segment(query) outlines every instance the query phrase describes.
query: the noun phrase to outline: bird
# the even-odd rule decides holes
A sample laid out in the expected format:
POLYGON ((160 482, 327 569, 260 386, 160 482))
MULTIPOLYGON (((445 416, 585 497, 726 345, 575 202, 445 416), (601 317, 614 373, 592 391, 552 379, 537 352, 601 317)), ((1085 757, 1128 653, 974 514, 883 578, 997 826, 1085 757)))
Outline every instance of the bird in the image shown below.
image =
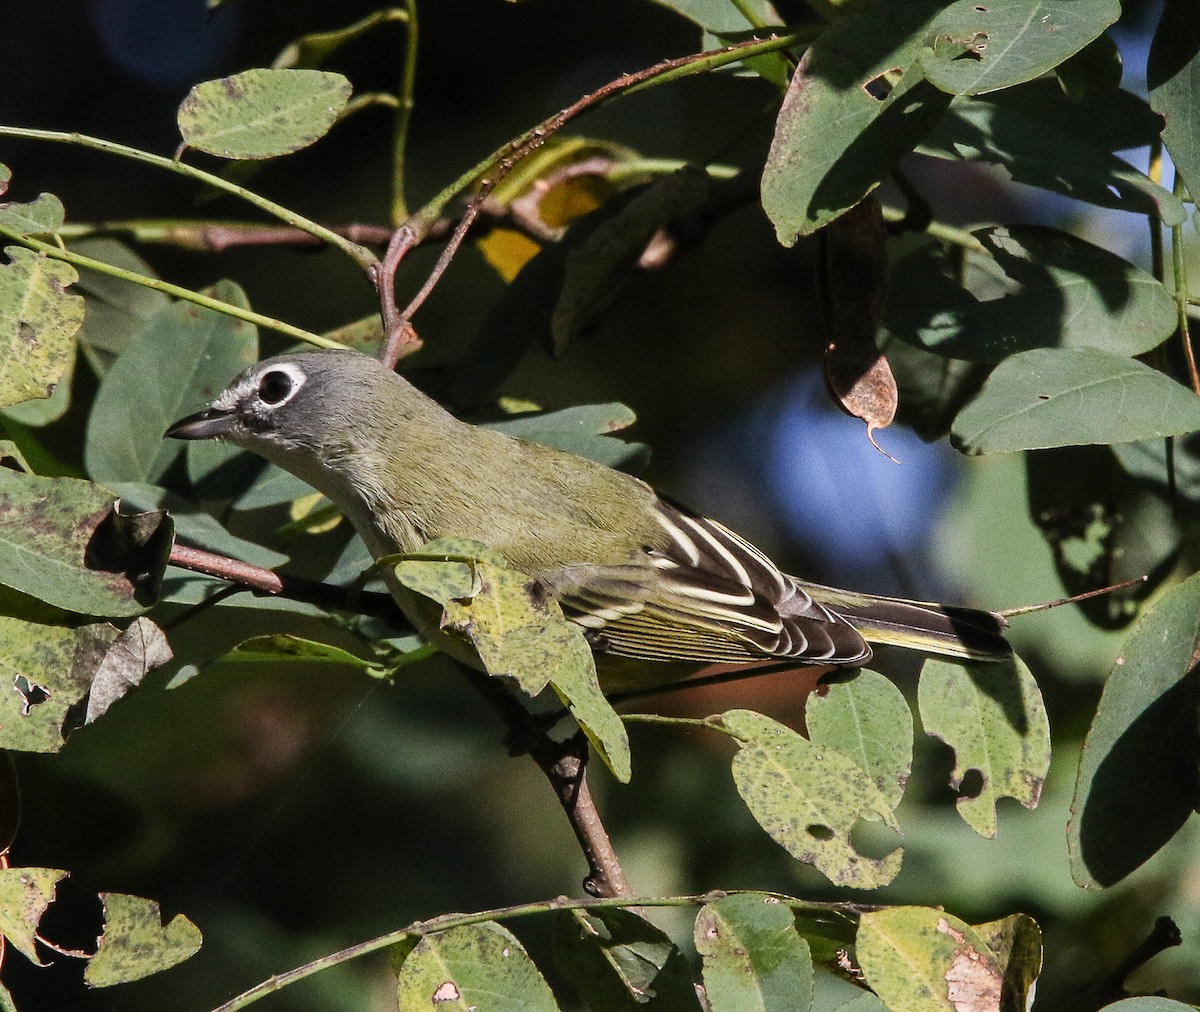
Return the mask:
MULTIPOLYGON (((461 420, 374 357, 353 350, 318 350, 274 356, 244 370, 204 410, 175 422, 164 435, 183 440, 220 439, 260 455, 294 474, 328 497, 350 521, 376 560, 414 552, 435 539, 454 537, 483 542, 559 603, 565 617, 581 627, 595 656, 604 689, 666 683, 711 665, 757 665, 772 661, 850 669, 869 662, 873 644, 896 645, 968 662, 1008 658, 1005 619, 998 613, 838 589, 788 575, 752 544, 722 524, 674 503, 638 478, 584 458, 461 420)), ((389 587, 409 620, 452 655, 479 666, 469 649, 440 630, 439 615, 391 577, 389 587)))

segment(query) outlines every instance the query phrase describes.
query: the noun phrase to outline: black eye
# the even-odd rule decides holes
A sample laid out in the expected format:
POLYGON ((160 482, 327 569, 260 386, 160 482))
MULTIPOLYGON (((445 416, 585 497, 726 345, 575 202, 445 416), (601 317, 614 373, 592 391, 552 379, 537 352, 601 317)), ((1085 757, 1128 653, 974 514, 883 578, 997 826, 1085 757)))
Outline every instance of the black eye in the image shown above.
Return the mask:
POLYGON ((278 404, 287 398, 293 389, 294 382, 292 376, 283 371, 273 370, 263 375, 259 381, 258 396, 265 403, 269 405, 278 404))

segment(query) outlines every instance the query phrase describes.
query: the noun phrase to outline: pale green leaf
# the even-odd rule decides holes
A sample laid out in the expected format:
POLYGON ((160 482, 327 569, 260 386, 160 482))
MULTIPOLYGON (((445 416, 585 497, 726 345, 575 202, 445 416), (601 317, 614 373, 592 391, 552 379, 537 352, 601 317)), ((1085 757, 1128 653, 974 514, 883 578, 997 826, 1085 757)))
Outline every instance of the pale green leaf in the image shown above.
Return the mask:
POLYGON ((400 965, 397 984, 399 1012, 557 1012, 558 1006, 550 989, 521 944, 507 929, 494 921, 454 928, 423 936, 400 965))
POLYGON ((963 664, 930 658, 923 667, 917 696, 925 732, 942 740, 955 751, 955 763, 950 782, 957 791, 971 770, 979 778, 978 791, 957 798, 958 814, 980 835, 990 838, 996 835, 996 803, 1001 796, 1014 798, 1027 808, 1036 807, 1050 764, 1050 729, 1042 696, 1028 668, 1015 655, 1006 660, 963 664))
POLYGON ((859 820, 881 821, 890 828, 899 830, 890 804, 867 774, 855 762, 830 747, 815 745, 785 726, 753 711, 733 710, 722 715, 723 726, 740 741, 733 762, 733 776, 739 793, 759 825, 778 843, 799 860, 813 865, 834 883, 859 888, 874 888, 889 883, 899 871, 902 851, 898 848, 882 859, 872 859, 856 851, 849 834, 859 820))
POLYGON ((252 69, 232 76, 195 85, 179 108, 178 126, 187 145, 226 158, 263 159, 291 153, 316 141, 330 129, 347 105, 351 92, 350 82, 340 74, 305 69, 291 70, 252 69))
POLYGON ((847 681, 830 683, 822 692, 810 695, 805 708, 805 721, 810 741, 815 745, 828 745, 857 763, 874 781, 893 809, 899 802, 911 771, 913 743, 913 723, 911 711, 902 693, 890 680, 875 672, 863 668, 847 681))
POLYGON ((791 909, 774 898, 760 894, 737 894, 707 904, 699 911, 694 928, 694 942, 702 959, 705 990, 711 1012, 773 1012, 782 1008, 794 1012, 807 1012, 813 1005, 813 964, 807 942, 798 934, 791 909))
POLYGON ((72 360, 72 341, 84 318, 84 298, 65 290, 79 278, 73 266, 20 247, 6 247, 9 263, 0 264, 0 407, 49 396, 72 360))
POLYGON ((0 871, 0 934, 32 962, 40 966, 45 965, 39 956, 35 942, 40 921, 49 904, 55 899, 56 885, 70 873, 56 869, 29 867, 2 867, 0 871))
POLYGON ((11 230, 21 235, 35 235, 55 232, 63 225, 65 218, 65 210, 61 201, 57 196, 49 193, 42 193, 31 202, 0 202, 0 227, 11 230))
POLYGON ((1069 445, 1122 442, 1179 434, 1200 429, 1200 397, 1167 376, 1135 360, 1093 349, 1035 349, 1011 356, 997 366, 977 396, 955 419, 951 442, 965 453, 982 454, 1069 445))
POLYGON ((896 907, 862 914, 856 939, 855 954, 867 982, 891 1012, 956 1012, 966 1008, 995 1009, 1010 1007, 1001 1004, 1004 987, 1004 966, 997 960, 978 933, 963 921, 943 911, 920 907, 896 907))
POLYGON ((178 914, 164 927, 158 903, 140 897, 116 893, 100 893, 105 915, 105 927, 96 953, 89 962, 84 972, 84 979, 92 987, 103 987, 133 981, 170 968, 194 955, 202 947, 200 930, 184 915, 178 914))

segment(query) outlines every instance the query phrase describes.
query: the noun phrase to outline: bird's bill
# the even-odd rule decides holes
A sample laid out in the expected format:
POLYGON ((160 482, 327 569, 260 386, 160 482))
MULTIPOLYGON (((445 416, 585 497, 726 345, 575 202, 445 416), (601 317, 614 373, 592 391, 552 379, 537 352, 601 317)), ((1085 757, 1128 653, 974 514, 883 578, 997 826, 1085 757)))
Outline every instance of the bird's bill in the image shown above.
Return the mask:
POLYGON ((233 413, 210 408, 186 417, 176 422, 164 433, 165 437, 188 440, 198 440, 220 438, 228 434, 235 420, 233 413))

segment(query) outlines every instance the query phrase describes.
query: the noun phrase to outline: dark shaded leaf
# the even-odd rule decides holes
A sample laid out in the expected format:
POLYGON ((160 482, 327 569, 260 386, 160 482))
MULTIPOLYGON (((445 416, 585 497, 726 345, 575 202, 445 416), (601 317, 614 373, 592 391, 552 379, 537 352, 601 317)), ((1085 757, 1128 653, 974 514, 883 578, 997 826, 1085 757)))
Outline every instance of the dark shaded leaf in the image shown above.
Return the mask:
POLYGON ((163 631, 146 617, 139 617, 127 627, 110 647, 94 677, 88 695, 84 724, 90 724, 101 716, 115 703, 132 689, 138 686, 150 671, 165 664, 172 659, 173 654, 163 631))
POLYGON ((973 233, 982 243, 990 260, 970 259, 966 288, 951 279, 957 272, 954 255, 932 244, 904 257, 893 270, 893 294, 888 303, 886 321, 890 334, 927 350, 955 358, 994 362, 1020 351, 1043 347, 1090 347, 1128 356, 1140 355, 1158 346, 1173 333, 1176 323, 1175 301, 1160 281, 1108 251, 1057 230, 1033 226, 979 228, 973 233))
POLYGON ((1162 597, 1133 628, 1111 672, 1084 747, 1067 831, 1073 879, 1086 888, 1107 887, 1122 879, 1157 852, 1183 825, 1199 801, 1197 774, 1200 762, 1200 727, 1196 721, 1200 698, 1200 670, 1196 666, 1195 652, 1200 625, 1200 575, 1194 575, 1162 597))
POLYGON ((784 98, 762 180, 762 203, 781 243, 790 247, 799 235, 809 235, 855 205, 884 178, 902 155, 913 149, 948 106, 951 98, 928 83, 919 64, 930 22, 943 4, 930 2, 894 3, 846 14, 822 32, 804 54, 784 98))
POLYGON ((687 959, 663 931, 632 911, 621 909, 599 909, 594 911, 562 911, 556 915, 554 938, 555 959, 560 970, 590 1008, 598 1012, 636 1012, 641 1009, 664 1009, 699 1012, 700 1008, 687 959))
POLYGON ((1167 119, 1162 141, 1194 200, 1200 190, 1200 108, 1195 98, 1200 91, 1200 8, 1191 0, 1167 0, 1151 46, 1147 67, 1147 79, 1151 105, 1167 119))

